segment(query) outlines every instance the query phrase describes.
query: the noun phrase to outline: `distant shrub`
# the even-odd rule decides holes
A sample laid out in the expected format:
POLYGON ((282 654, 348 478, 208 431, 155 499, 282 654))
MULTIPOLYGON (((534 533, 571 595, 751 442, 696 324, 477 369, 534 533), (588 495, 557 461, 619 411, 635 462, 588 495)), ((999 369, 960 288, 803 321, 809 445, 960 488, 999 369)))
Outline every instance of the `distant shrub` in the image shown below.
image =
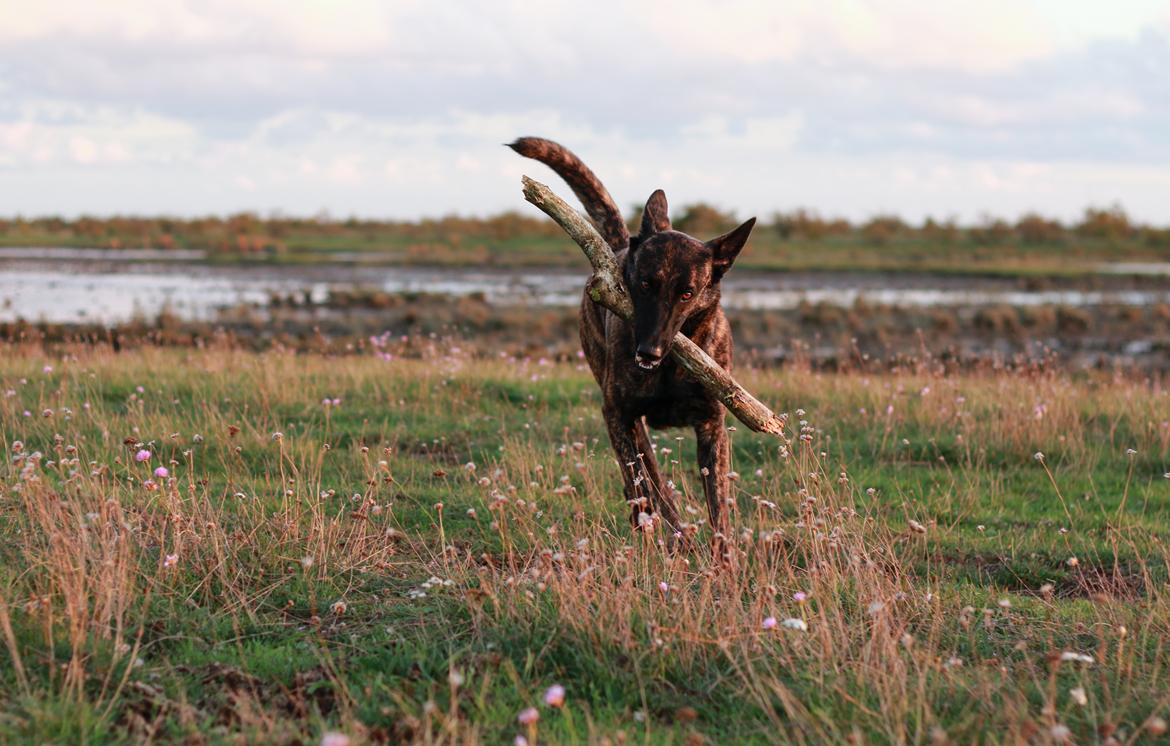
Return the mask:
POLYGON ((1077 234, 1084 237, 1101 239, 1114 240, 1129 238, 1134 235, 1134 227, 1125 211, 1118 204, 1108 208, 1087 208, 1081 221, 1075 228, 1077 234))
POLYGON ((1141 232, 1145 243, 1152 248, 1165 249, 1170 248, 1170 228, 1164 228, 1144 227, 1141 232))
POLYGON ((1017 221, 1015 228, 1016 233, 1025 244, 1049 244, 1061 242, 1065 235, 1065 227, 1058 221, 1045 218, 1035 213, 1027 213, 1017 221))
POLYGON ((979 309, 974 316, 973 324, 976 329, 996 333, 1016 333, 1020 331, 1021 324, 1018 312, 1014 307, 1005 305, 998 305, 979 309))
POLYGON ((841 235, 851 233, 854 227, 845 219, 824 219, 816 212, 802 207, 790 212, 775 212, 770 219, 770 227, 784 240, 800 239, 811 240, 819 240, 830 235, 841 235))
POLYGON ((1087 310, 1074 307, 1062 306, 1057 309, 1057 326, 1060 332, 1065 333, 1082 333, 1088 330, 1092 321, 1092 316, 1087 310))
POLYGON ((736 227, 739 223, 734 213, 721 210, 709 204, 700 202, 684 206, 681 212, 672 219, 672 224, 675 229, 694 236, 711 237, 724 233, 736 227))
POLYGON ((907 230, 908 226, 897 216, 887 214, 875 216, 861 226, 861 234, 865 241, 870 244, 881 245, 888 243, 907 230))
POLYGON ((952 311, 945 309, 934 309, 929 313, 932 329, 936 332, 949 335, 954 333, 958 330, 959 326, 958 320, 952 311))
POLYGON ((932 242, 950 244, 955 242, 961 233, 956 220, 952 217, 940 222, 928 216, 919 230, 921 237, 932 242))
POLYGON ((1030 328, 1037 329, 1049 329, 1055 326, 1057 322, 1057 312, 1050 306, 1037 306, 1023 309, 1021 314, 1023 323, 1030 328))
POLYGON ((984 215, 976 226, 970 229, 969 234, 972 240, 977 244, 987 246, 1007 244, 1013 235, 1013 228, 1004 220, 990 216, 984 215))

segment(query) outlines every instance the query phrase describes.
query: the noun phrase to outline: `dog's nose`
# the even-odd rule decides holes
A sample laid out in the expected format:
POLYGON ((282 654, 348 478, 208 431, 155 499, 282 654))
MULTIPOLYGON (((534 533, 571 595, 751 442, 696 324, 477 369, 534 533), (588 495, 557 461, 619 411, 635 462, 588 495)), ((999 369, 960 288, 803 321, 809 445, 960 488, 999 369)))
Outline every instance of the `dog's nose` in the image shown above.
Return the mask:
POLYGON ((656 345, 642 344, 637 347, 637 356, 642 360, 648 362, 659 362, 662 358, 664 353, 662 345, 656 345))

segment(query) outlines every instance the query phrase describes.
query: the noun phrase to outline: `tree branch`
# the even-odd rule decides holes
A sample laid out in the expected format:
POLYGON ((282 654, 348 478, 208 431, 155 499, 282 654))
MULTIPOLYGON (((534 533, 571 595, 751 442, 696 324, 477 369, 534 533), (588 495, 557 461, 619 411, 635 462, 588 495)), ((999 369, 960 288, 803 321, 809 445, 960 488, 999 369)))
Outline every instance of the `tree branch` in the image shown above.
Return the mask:
MULTIPOLYGON (((593 274, 587 286, 591 299, 629 322, 633 316, 633 306, 621 280, 621 274, 612 251, 593 226, 545 185, 524 176, 522 180, 524 197, 557 222, 583 251, 593 267, 593 274)), ((678 333, 671 348, 671 354, 709 393, 723 403, 730 412, 746 426, 757 432, 782 435, 787 416, 778 416, 741 386, 702 349, 683 334, 678 333)))

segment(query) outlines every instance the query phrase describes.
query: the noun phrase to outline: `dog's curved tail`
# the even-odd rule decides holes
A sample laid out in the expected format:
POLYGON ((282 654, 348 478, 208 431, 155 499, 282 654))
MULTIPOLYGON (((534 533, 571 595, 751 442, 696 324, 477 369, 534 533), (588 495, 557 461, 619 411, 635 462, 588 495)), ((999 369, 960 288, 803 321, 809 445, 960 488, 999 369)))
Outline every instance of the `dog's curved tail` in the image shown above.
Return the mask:
POLYGON ((553 141, 535 137, 522 137, 507 145, 520 155, 540 161, 554 170, 571 188, 583 205, 604 239, 615 251, 628 248, 630 237, 626 224, 608 191, 594 173, 570 150, 553 141))

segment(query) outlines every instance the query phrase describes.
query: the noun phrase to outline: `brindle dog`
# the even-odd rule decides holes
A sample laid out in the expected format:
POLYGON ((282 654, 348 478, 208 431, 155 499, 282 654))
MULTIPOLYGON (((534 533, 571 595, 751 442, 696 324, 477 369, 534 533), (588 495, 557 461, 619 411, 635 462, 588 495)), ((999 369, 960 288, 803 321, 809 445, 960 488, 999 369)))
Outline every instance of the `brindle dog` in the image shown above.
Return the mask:
POLYGON ((726 508, 729 501, 730 446, 724 423, 724 409, 668 355, 676 334, 681 331, 725 369, 731 371, 733 343, 730 328, 720 304, 720 282, 747 241, 756 219, 751 219, 726 234, 705 242, 671 229, 665 193, 657 189, 646 202, 639 233, 631 238, 621 214, 605 187, 582 161, 561 145, 545 139, 525 137, 509 145, 520 154, 547 164, 570 185, 616 256, 635 309, 632 325, 592 301, 586 292, 580 308, 580 336, 586 359, 603 393, 603 415, 624 477, 625 493, 634 526, 644 528, 655 511, 675 534, 682 527, 672 489, 662 476, 651 447, 646 425, 657 428, 691 426, 696 432, 700 468, 711 526, 718 539, 726 534, 726 508))

